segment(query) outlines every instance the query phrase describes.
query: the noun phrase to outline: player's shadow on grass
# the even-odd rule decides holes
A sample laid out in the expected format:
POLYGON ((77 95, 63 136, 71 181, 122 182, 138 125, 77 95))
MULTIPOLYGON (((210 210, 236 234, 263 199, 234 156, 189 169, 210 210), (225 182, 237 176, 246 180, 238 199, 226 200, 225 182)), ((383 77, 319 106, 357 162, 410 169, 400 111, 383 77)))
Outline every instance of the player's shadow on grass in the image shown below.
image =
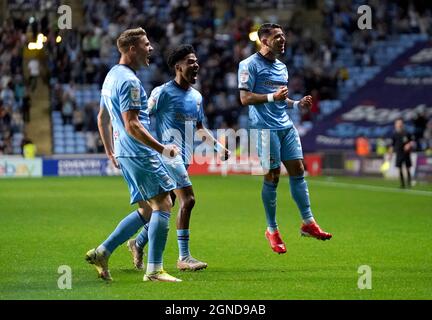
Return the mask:
POLYGON ((128 274, 140 274, 144 275, 145 269, 141 270, 139 270, 131 266, 130 268, 124 267, 116 269, 117 268, 112 269, 111 272, 114 271, 119 273, 128 274))

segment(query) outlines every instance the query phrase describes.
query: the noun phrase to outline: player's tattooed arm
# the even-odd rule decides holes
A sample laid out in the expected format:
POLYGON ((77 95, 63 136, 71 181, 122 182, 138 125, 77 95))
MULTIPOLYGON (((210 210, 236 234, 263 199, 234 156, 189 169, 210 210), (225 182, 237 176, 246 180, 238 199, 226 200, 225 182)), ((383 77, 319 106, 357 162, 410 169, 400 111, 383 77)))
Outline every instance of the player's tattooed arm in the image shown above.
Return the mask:
POLYGON ((105 150, 107 156, 116 168, 119 168, 119 165, 115 157, 113 145, 112 134, 112 126, 111 121, 108 110, 104 107, 102 105, 97 116, 98 123, 98 127, 99 131, 105 150))
POLYGON ((140 142, 155 150, 159 153, 167 156, 172 157, 176 156, 179 152, 178 148, 174 145, 164 145, 160 143, 154 138, 151 135, 145 127, 141 123, 139 120, 139 114, 140 110, 129 110, 122 113, 122 117, 124 122, 127 133, 140 142))
POLYGON ((304 97, 301 100, 297 101, 287 98, 286 99, 287 104, 289 108, 296 108, 295 104, 297 103, 299 107, 308 109, 311 108, 312 104, 312 96, 308 95, 304 97))
POLYGON ((215 151, 222 154, 220 159, 224 161, 228 159, 231 153, 230 151, 223 146, 220 142, 216 140, 211 132, 206 128, 204 126, 201 122, 197 122, 197 125, 198 133, 200 136, 205 138, 205 142, 209 145, 215 148, 215 151))
MULTIPOLYGON (((244 90, 240 90, 240 99, 243 106, 245 106, 265 103, 269 101, 269 94, 260 94, 254 93, 250 91, 244 90)), ((287 99, 288 93, 288 88, 285 86, 280 86, 276 92, 271 93, 272 97, 273 97, 273 101, 282 101, 287 99)))

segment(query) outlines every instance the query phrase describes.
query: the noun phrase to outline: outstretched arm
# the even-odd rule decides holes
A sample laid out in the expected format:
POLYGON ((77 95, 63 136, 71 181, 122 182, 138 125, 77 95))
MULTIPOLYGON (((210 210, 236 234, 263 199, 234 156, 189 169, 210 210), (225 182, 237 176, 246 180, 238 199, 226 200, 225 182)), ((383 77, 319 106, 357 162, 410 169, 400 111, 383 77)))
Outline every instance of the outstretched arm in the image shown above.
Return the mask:
POLYGON ((222 156, 222 160, 227 160, 231 153, 227 148, 217 141, 209 130, 203 126, 202 122, 198 122, 197 124, 197 128, 199 131, 202 137, 206 137, 205 142, 209 145, 213 147, 217 146, 216 147, 217 152, 221 152, 223 154, 222 156))

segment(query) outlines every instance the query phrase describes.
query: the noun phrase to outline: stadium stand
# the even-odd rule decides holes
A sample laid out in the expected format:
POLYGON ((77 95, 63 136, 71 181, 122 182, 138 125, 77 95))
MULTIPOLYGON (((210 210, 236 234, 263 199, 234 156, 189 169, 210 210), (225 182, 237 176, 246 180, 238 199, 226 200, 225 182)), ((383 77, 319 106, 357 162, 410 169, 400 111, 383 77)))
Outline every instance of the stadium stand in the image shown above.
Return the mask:
MULTIPOLYGON (((237 81, 237 67, 239 62, 256 50, 256 44, 249 40, 249 35, 262 20, 238 15, 242 2, 216 7, 215 2, 195 1, 156 1, 145 0, 115 1, 85 0, 81 5, 83 23, 78 27, 61 34, 63 39, 59 44, 54 40, 59 30, 47 28, 47 36, 49 40, 46 45, 50 89, 53 153, 89 153, 103 151, 94 120, 98 107, 100 87, 105 75, 111 66, 117 63, 119 55, 115 46, 115 39, 122 30, 140 25, 146 29, 155 48, 150 68, 138 72, 148 94, 156 86, 168 80, 171 76, 164 59, 170 48, 180 43, 191 43, 196 47, 201 67, 198 88, 204 96, 207 125, 212 129, 228 127, 237 128, 247 126, 246 108, 241 108, 238 100, 237 81)), ((306 134, 317 121, 341 108, 346 100, 357 90, 380 73, 383 68, 418 41, 431 35, 431 10, 411 6, 404 8, 405 3, 373 2, 369 4, 377 14, 373 21, 373 29, 366 33, 357 28, 357 7, 362 3, 358 1, 323 1, 319 18, 320 34, 312 34, 308 25, 297 22, 295 11, 292 19, 286 23, 287 47, 285 56, 281 58, 287 65, 290 75, 290 96, 296 99, 307 93, 314 95, 314 106, 308 114, 291 114, 301 134, 306 134)), ((25 136, 19 124, 14 133, 10 130, 2 130, 1 146, 4 153, 19 153, 18 142, 25 136)), ((290 9, 293 1, 255 1, 250 7, 257 9, 280 8, 290 9)), ((10 107, 6 108, 3 101, 0 116, 5 124, 13 118, 10 107)), ((2 94, 8 95, 8 88, 3 88, 2 94)), ((9 45, 9 56, 12 49, 9 45)))
POLYGON ((25 84, 23 66, 23 48, 26 44, 25 27, 12 20, 7 20, 0 28, 0 73, 1 77, 0 82, 0 154, 22 154, 22 144, 25 134, 25 122, 30 121, 29 114, 30 102, 27 83, 25 84))

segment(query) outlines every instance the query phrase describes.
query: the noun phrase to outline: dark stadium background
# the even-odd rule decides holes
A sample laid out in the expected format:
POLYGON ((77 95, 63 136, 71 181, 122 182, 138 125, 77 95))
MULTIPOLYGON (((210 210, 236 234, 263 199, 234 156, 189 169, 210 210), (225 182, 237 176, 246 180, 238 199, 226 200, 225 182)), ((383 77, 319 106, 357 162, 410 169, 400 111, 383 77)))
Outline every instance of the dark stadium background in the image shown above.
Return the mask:
MULTIPOLYGON (((150 68, 140 70, 139 75, 148 94, 156 87, 173 77, 164 60, 170 49, 181 43, 190 43, 196 48, 201 68, 197 88, 203 93, 207 126, 213 130, 227 128, 247 128, 247 108, 241 107, 237 86, 237 63, 257 50, 257 43, 251 40, 258 26, 265 21, 277 22, 283 26, 287 37, 286 54, 280 58, 288 66, 290 98, 296 99, 310 93, 315 101, 310 111, 290 113, 302 137, 308 167, 330 173, 382 175, 377 168, 382 160, 384 146, 389 145, 394 118, 401 116, 405 119, 407 127, 416 137, 419 154, 419 178, 423 179, 432 172, 424 155, 432 153, 431 132, 430 79, 432 75, 430 58, 431 11, 427 1, 205 1, 22 1, 2 0, 1 21, 0 155, 22 155, 25 143, 32 142, 36 147, 36 154, 52 160, 69 155, 85 155, 103 153, 103 147, 97 131, 96 116, 99 106, 99 91, 105 75, 111 66, 118 62, 119 55, 114 41, 122 29, 139 26, 146 28, 155 49, 150 68), (357 9, 365 4, 371 7, 372 28, 361 30, 357 24, 363 13, 357 9), (360 135, 369 139, 369 153, 365 159, 355 156, 355 141, 360 135), (72 13, 70 29, 59 29, 63 11, 58 12, 59 5, 69 5, 72 13), (405 61, 424 48, 430 57, 416 65, 405 61), (388 85, 388 77, 403 79, 420 79, 416 85, 388 85), (365 113, 356 120, 346 119, 346 114, 353 110, 365 113), (39 75, 31 78, 29 64, 39 64, 39 75), (30 50, 30 42, 37 43, 38 35, 42 40, 40 48, 30 50), (355 109, 363 104, 377 109, 369 112, 355 109), (372 121, 381 112, 385 120, 372 121), (365 172, 361 167, 374 167, 365 172), (407 53, 402 62, 397 61, 407 53)), ((45 172, 57 172, 51 165, 46 165, 45 172)))

